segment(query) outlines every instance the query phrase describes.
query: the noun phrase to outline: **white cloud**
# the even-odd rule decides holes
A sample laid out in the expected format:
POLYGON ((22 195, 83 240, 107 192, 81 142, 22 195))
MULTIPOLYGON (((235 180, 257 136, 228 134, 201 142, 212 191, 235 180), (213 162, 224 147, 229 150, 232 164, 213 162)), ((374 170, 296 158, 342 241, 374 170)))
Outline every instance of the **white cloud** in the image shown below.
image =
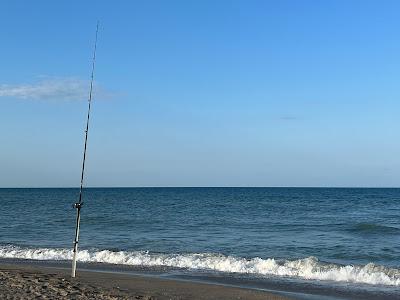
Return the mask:
MULTIPOLYGON (((75 78, 46 78, 31 84, 0 84, 0 97, 8 97, 31 100, 87 100, 89 91, 90 83, 88 80, 83 80, 75 78)), ((95 95, 103 94, 101 95, 107 94, 95 84, 94 89, 95 95)))

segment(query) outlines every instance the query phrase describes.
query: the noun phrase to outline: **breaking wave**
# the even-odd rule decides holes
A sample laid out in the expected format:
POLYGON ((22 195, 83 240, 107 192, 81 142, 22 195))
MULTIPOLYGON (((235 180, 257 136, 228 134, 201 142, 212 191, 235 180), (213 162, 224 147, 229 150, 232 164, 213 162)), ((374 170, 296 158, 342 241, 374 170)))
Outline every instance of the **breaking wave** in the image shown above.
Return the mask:
MULTIPOLYGON (((321 262, 316 257, 311 257, 295 260, 282 260, 255 258, 249 259, 218 254, 201 253, 197 254, 165 254, 136 251, 132 252, 103 250, 99 251, 80 250, 78 254, 78 260, 82 262, 90 262, 149 267, 160 266, 198 270, 203 270, 232 273, 247 274, 253 274, 259 276, 271 276, 292 277, 310 280, 325 280, 343 282, 361 283, 375 285, 383 285, 400 286, 400 270, 370 263, 362 266, 332 264, 321 262)), ((0 246, 0 258, 6 258, 40 260, 71 260, 73 251, 67 249, 35 248, 23 248, 15 246, 0 246)))

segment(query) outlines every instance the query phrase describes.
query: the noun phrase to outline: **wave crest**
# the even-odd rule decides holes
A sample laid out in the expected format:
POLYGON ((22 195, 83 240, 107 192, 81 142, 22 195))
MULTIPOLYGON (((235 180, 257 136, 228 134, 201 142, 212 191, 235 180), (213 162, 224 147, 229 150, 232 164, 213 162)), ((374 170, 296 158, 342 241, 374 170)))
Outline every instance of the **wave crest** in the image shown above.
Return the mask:
MULTIPOLYGON (((323 263, 314 257, 295 260, 281 260, 256 258, 248 259, 237 257, 206 253, 194 254, 163 254, 138 251, 117 251, 103 250, 99 251, 79 250, 77 261, 151 267, 156 266, 161 266, 199 270, 208 270, 220 272, 250 274, 261 276, 276 276, 295 277, 310 280, 323 280, 381 285, 400 286, 400 270, 370 263, 363 266, 343 265, 323 263)), ((2 246, 0 250, 0 258, 8 258, 42 260, 71 260, 73 251, 67 249, 33 248, 24 248, 13 246, 2 246)))
POLYGON ((372 223, 358 223, 348 229, 348 231, 353 233, 368 234, 398 234, 400 231, 400 229, 396 227, 389 226, 372 223))

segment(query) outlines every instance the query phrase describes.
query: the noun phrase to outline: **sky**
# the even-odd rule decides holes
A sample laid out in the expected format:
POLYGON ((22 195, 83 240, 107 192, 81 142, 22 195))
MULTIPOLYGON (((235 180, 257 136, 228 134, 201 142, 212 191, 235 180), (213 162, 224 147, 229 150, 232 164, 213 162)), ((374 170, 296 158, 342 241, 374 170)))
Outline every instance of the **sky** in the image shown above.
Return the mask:
POLYGON ((87 186, 112 187, 173 186, 237 186, 400 187, 400 22, 398 1, 234 1, 35 1, 3 0, 0 4, 0 187, 79 187, 92 53, 96 23, 100 22, 91 120, 88 142, 85 182, 87 186))

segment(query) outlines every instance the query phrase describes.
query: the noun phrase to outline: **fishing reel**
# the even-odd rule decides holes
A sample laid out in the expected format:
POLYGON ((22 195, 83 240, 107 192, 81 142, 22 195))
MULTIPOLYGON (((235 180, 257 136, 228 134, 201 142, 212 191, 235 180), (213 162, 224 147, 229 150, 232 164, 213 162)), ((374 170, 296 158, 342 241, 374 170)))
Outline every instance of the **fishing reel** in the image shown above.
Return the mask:
POLYGON ((83 202, 78 202, 76 203, 75 203, 71 206, 76 209, 81 209, 82 205, 83 207, 83 202))

